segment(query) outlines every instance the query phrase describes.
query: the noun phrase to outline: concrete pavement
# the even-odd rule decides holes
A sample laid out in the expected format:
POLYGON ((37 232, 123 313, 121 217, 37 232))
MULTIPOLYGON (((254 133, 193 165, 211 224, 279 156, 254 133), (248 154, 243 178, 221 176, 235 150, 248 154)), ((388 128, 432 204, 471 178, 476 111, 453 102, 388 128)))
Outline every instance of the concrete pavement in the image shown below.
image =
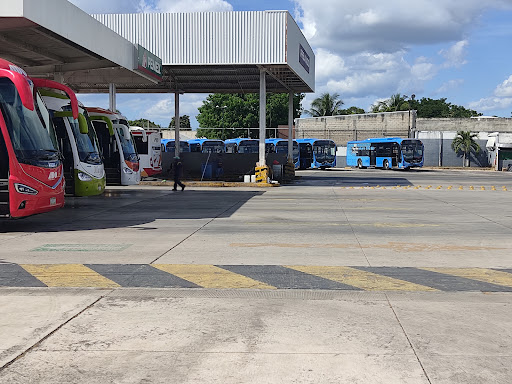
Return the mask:
POLYGON ((0 223, 0 281, 14 281, 24 271, 42 284, 23 288, 7 282, 0 290, 0 383, 413 383, 512 383, 511 294, 491 291, 488 284, 508 287, 512 268, 512 209, 509 203, 512 190, 510 178, 489 172, 391 172, 346 170, 321 172, 304 171, 295 185, 265 190, 250 188, 192 188, 174 194, 164 187, 111 188, 106 196, 69 199, 65 209, 27 219, 0 223), (51 282, 81 279, 90 285, 98 276, 83 271, 84 266, 118 285, 104 285, 100 288, 53 288, 51 282), (188 288, 140 288, 140 281, 157 281, 165 273, 189 283, 188 288), (414 290, 435 281, 437 291, 418 292, 414 290), (245 278, 262 286, 237 286, 245 278), (124 288, 115 279, 125 277, 132 288, 124 288), (443 190, 413 187, 443 184, 443 190), (230 281, 224 290, 209 284, 230 281), (469 190, 470 185, 486 186, 485 190, 469 190), (403 292, 391 291, 401 281, 403 292), (335 289, 343 284, 350 289, 335 289), (321 281, 330 285, 314 285, 321 281))

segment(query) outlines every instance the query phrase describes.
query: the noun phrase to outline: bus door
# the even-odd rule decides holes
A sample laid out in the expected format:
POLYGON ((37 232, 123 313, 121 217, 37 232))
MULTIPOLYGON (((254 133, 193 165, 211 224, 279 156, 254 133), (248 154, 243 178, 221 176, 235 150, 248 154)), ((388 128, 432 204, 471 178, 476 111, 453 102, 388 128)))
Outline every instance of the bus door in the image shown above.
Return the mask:
POLYGON ((121 184, 120 161, 120 154, 115 135, 111 135, 106 122, 98 120, 94 120, 94 125, 101 151, 102 151, 103 159, 106 175, 107 184, 111 185, 113 184, 117 185, 121 184))
POLYGON ((9 168, 9 159, 7 150, 3 135, 0 131, 0 217, 7 217, 10 215, 9 200, 9 190, 8 186, 9 168))
MULTIPOLYGON (((71 145, 71 141, 69 137, 64 118, 55 118, 52 120, 54 125, 59 146, 62 152, 63 158, 63 169, 64 175, 66 182, 66 193, 74 194, 75 187, 74 184, 74 158, 73 151, 71 145)), ((74 136, 72 140, 75 140, 74 136)))
POLYGON ((401 153, 399 144, 395 142, 393 142, 392 145, 392 165, 393 167, 397 167, 400 162, 401 164, 401 153))
POLYGON ((376 166, 376 147, 374 146, 370 146, 369 156, 370 158, 370 166, 376 166))
POLYGON ((313 162, 313 154, 312 145, 308 143, 301 143, 299 144, 300 160, 300 167, 301 169, 305 169, 310 168, 313 162))

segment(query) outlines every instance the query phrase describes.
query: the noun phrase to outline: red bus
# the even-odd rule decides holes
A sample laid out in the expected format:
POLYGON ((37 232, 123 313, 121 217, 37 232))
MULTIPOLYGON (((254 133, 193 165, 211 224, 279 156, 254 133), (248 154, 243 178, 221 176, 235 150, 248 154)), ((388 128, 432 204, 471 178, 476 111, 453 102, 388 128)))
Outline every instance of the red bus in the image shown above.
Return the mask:
POLYGON ((18 218, 53 210, 64 206, 64 188, 63 167, 54 128, 48 111, 37 90, 38 86, 59 89, 67 93, 72 101, 72 112, 74 117, 78 119, 78 105, 75 93, 64 85, 48 80, 29 78, 23 70, 10 62, 0 58, 0 217, 18 218))

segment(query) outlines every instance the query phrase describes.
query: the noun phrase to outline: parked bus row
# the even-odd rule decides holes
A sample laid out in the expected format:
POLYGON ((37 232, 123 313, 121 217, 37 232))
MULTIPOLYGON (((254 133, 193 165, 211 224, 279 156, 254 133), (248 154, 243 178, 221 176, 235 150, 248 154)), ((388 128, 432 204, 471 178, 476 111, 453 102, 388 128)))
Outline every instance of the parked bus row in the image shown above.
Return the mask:
MULTIPOLYGON (((310 139, 298 139, 293 141, 293 160, 296 169, 319 168, 330 168, 336 166, 336 145, 333 140, 310 139)), ((180 141, 180 153, 187 152, 214 153, 232 153, 255 154, 259 153, 259 139, 242 138, 222 140, 206 139, 202 139, 194 139, 186 141, 180 141)), ((288 140, 284 139, 265 139, 265 146, 266 153, 288 153, 288 140)), ((175 153, 175 139, 161 139, 161 151, 175 153)))
POLYGON ((140 164, 142 162, 146 175, 161 172, 160 147, 160 134, 155 138, 149 133, 138 131, 135 135, 142 134, 142 143, 152 139, 151 153, 137 153, 136 146, 126 118, 119 114, 100 108, 86 108, 80 103, 71 89, 54 81, 29 77, 24 70, 6 60, 0 59, 0 217, 22 217, 50 211, 64 206, 64 193, 82 196, 102 194, 106 184, 134 185, 139 183, 141 173, 140 164))

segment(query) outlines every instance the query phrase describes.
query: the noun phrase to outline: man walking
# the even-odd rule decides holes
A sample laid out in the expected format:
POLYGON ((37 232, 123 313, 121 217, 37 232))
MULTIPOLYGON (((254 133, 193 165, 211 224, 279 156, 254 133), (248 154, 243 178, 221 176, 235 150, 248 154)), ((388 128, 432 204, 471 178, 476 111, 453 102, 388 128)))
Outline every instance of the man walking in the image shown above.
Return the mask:
POLYGON ((173 170, 174 168, 174 186, 173 191, 177 191, 177 185, 180 185, 182 192, 185 188, 185 184, 183 184, 180 180, 182 176, 183 170, 183 165, 179 157, 174 157, 173 170))

